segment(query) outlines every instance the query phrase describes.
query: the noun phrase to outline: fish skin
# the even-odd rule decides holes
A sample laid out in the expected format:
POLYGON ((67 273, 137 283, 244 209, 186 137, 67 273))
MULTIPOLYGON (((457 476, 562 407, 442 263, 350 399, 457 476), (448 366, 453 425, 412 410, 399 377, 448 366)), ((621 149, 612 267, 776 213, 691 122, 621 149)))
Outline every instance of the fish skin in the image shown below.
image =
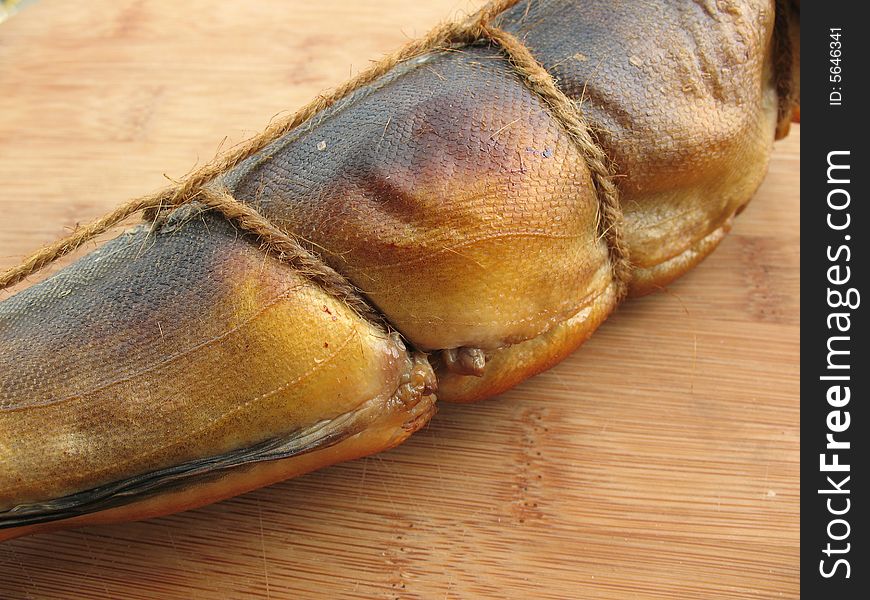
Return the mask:
POLYGON ((225 453, 335 420, 371 402, 381 405, 385 418, 415 420, 414 406, 430 393, 421 386, 403 390, 413 366, 408 350, 397 336, 362 318, 280 260, 263 254, 253 241, 213 214, 188 214, 156 233, 143 226, 110 242, 49 279, 0 303, 0 499, 0 509, 53 499, 143 473, 225 453))
POLYGON ((432 53, 400 75, 376 86, 271 145, 226 177, 234 197, 257 206, 257 210, 314 247, 328 264, 351 280, 413 346, 427 351, 461 347, 492 349, 534 338, 582 309, 589 296, 605 290, 612 278, 606 242, 600 234, 597 197, 584 156, 540 100, 525 85, 506 58, 494 47, 474 47, 455 52, 432 53))
POLYGON ((659 289, 688 270, 715 248, 719 230, 728 229, 729 220, 751 199, 766 173, 776 129, 778 100, 775 85, 773 45, 775 3, 771 0, 747 0, 676 2, 661 0, 638 2, 588 1, 579 6, 567 0, 521 2, 501 16, 498 22, 525 42, 534 55, 552 73, 565 94, 581 103, 584 117, 615 166, 625 222, 622 230, 634 269, 631 293, 638 295, 659 289))
MULTIPOLYGON (((142 226, 103 246, 53 277, 0 303, 0 528, 4 508, 53 500, 116 481, 232 452, 357 414, 366 415, 363 429, 335 441, 333 435, 299 456, 229 469, 217 476, 101 511, 52 522, 0 530, 0 539, 63 527, 146 518, 198 506, 311 470, 394 446, 432 416, 435 384, 427 358, 409 348, 382 324, 367 321, 217 217, 187 208, 154 232, 142 226)), ((250 203, 356 285, 411 347, 431 352, 442 400, 473 401, 497 394, 561 360, 588 337, 616 306, 616 291, 589 170, 559 124, 494 48, 484 45, 433 54, 406 64, 327 110, 228 173, 223 180, 238 199, 250 203), (481 378, 444 370, 439 349, 482 348, 488 359, 481 378)), ((772 50, 774 1, 730 0, 722 11, 710 3, 521 1, 496 21, 525 42, 569 97, 580 103, 585 119, 616 166, 636 295, 662 287, 703 259, 717 245, 763 178, 778 124, 772 50)))

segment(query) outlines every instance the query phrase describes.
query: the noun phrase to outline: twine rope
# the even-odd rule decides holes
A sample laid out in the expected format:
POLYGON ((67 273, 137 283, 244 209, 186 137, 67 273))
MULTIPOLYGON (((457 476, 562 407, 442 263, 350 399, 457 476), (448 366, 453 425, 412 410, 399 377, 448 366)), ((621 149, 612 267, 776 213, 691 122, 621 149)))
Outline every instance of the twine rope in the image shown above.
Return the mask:
POLYGON ((236 199, 224 188, 215 187, 214 180, 343 98, 381 77, 400 63, 438 49, 488 41, 500 47, 528 88, 546 104, 552 115, 563 127, 586 159, 599 200, 599 230, 606 243, 619 299, 624 298, 631 272, 627 249, 622 238, 622 215, 611 161, 593 138, 578 105, 558 88, 552 76, 534 57, 529 49, 515 36, 490 24, 495 16, 517 4, 521 0, 494 0, 464 20, 440 24, 420 39, 412 41, 327 94, 318 96, 292 115, 272 123, 258 135, 235 147, 194 171, 177 184, 156 193, 133 199, 87 225, 78 228, 66 237, 44 247, 0 275, 0 290, 9 288, 137 213, 143 213, 146 218, 156 219, 160 214, 193 202, 197 202, 219 213, 242 230, 259 238, 263 248, 296 267, 304 274, 363 315, 380 319, 351 283, 252 207, 236 199))
POLYGON ((793 49, 789 30, 792 13, 796 13, 799 18, 799 3, 794 0, 775 0, 774 26, 773 33, 774 57, 774 82, 778 100, 777 118, 779 123, 790 121, 794 106, 798 100, 792 74, 793 64, 793 49))

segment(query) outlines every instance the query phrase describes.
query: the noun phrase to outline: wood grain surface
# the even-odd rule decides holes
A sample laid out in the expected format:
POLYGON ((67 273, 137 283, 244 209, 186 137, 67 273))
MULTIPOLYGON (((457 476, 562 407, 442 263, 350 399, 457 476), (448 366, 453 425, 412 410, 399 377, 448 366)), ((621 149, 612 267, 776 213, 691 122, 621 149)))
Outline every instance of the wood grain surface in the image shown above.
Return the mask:
MULTIPOLYGON (((715 255, 663 293, 626 303, 585 346, 561 365, 492 401, 470 406, 444 405, 430 425, 398 449, 289 481, 199 510, 145 522, 72 531, 20 539, 0 545, 0 598, 775 598, 799 596, 799 347, 799 126, 777 146, 766 182, 715 255)), ((10 266, 30 251, 134 195, 150 192, 212 157, 225 135, 230 144, 251 135, 282 110, 291 110, 441 20, 476 6, 455 0, 355 2, 351 0, 228 2, 209 0, 174 2, 40 0, 0 26, 0 267, 10 266)))

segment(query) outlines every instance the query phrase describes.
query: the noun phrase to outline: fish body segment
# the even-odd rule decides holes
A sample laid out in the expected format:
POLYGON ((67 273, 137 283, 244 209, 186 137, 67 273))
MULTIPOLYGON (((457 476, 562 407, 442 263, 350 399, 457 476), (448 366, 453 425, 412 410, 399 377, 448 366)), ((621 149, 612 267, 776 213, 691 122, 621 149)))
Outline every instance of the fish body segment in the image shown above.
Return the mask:
POLYGON ((637 295, 665 286, 713 250, 762 180, 775 136, 784 133, 782 76, 774 9, 789 10, 792 3, 755 0, 712 3, 534 0, 516 3, 493 21, 525 44, 574 104, 613 166, 624 220, 607 224, 586 155, 500 49, 489 42, 437 49, 399 65, 369 85, 363 86, 219 177, 216 183, 301 243, 314 259, 344 276, 373 310, 363 315, 300 267, 262 249, 257 238, 194 202, 124 234, 48 279, 0 302, 0 539, 61 527, 144 518, 198 506, 337 462, 392 447, 423 425, 434 412, 434 398, 468 402, 494 395, 555 364, 584 341, 617 306, 623 282, 637 295), (619 226, 632 267, 630 282, 616 281, 608 228, 619 226))

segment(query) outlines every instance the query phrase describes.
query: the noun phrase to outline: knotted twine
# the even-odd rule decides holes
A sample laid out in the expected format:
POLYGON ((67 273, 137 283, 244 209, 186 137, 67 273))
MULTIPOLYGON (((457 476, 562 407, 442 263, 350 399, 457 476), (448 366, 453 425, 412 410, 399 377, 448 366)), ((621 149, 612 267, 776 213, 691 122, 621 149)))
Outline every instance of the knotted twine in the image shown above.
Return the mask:
POLYGON ((606 242, 618 299, 624 298, 631 272, 627 249, 622 237, 622 216, 617 189, 613 181, 613 166, 603 149, 595 142, 578 105, 559 89, 552 76, 535 58, 529 49, 514 35, 490 24, 495 16, 517 4, 521 0, 494 0, 467 18, 439 25, 422 38, 412 41, 327 94, 318 96, 295 113, 272 123, 258 135, 220 155, 210 162, 197 169, 176 184, 156 193, 131 200, 89 224, 78 228, 67 236, 42 248, 0 276, 0 290, 9 288, 137 213, 144 213, 146 218, 155 219, 162 213, 196 202, 222 215, 243 231, 257 237, 265 250, 297 268, 305 275, 362 315, 378 317, 349 281, 307 250, 294 238, 275 225, 251 206, 237 200, 224 188, 214 183, 217 178, 348 95, 380 78, 400 63, 436 50, 489 42, 500 47, 525 85, 545 103, 552 115, 566 131, 586 160, 599 201, 599 233, 606 242))

